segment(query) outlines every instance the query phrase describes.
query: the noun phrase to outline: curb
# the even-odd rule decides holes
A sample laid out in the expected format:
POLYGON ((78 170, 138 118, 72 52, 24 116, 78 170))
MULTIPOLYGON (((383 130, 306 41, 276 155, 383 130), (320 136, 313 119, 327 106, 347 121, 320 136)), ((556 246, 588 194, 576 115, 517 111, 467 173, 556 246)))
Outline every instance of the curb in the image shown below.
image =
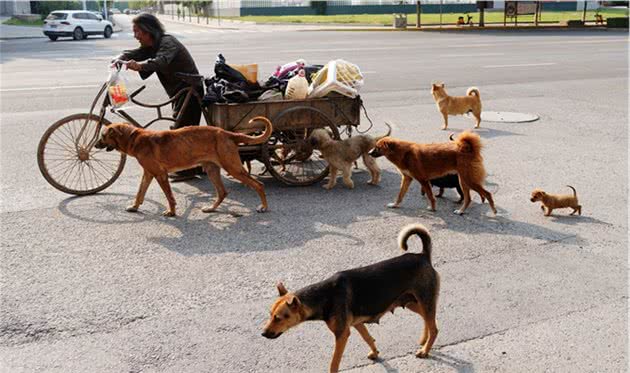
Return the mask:
POLYGON ((558 25, 556 26, 506 26, 466 27, 459 28, 447 27, 440 28, 436 27, 425 27, 419 28, 411 27, 403 29, 397 29, 392 27, 382 28, 353 28, 347 27, 327 28, 323 28, 319 30, 308 30, 311 31, 374 31, 397 32, 459 32, 482 31, 541 31, 552 30, 581 31, 606 31, 610 28, 600 26, 570 27, 563 25, 558 25))

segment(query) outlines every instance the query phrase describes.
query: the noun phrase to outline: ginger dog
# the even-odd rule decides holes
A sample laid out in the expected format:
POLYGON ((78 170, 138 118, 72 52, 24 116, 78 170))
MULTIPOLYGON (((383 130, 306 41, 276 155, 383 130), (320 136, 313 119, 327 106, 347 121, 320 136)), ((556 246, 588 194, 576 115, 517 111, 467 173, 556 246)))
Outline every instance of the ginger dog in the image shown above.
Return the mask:
POLYGON ((466 96, 449 96, 446 91, 444 83, 439 84, 432 84, 431 92, 438 109, 442 115, 444 121, 442 130, 446 130, 448 126, 448 115, 463 115, 471 111, 476 120, 475 128, 480 128, 481 114, 482 108, 479 90, 475 87, 470 87, 467 91, 466 96))
POLYGON ((407 251, 407 241, 410 236, 417 235, 421 238, 423 249, 420 254, 408 253, 367 266, 339 272, 328 279, 289 293, 281 282, 277 286, 279 297, 272 306, 269 319, 264 327, 263 336, 270 339, 275 339, 291 328, 305 321, 312 320, 324 320, 335 338, 335 346, 329 372, 338 372, 341 359, 350 334, 350 330, 353 326, 370 348, 369 359, 377 359, 379 353, 374 339, 367 330, 366 323, 378 323, 382 316, 398 307, 407 308, 423 317, 425 327, 419 342, 423 347, 416 352, 418 358, 427 358, 439 332, 436 321, 437 303, 440 286, 440 279, 431 262, 431 238, 425 227, 419 224, 404 227, 399 234, 398 241, 401 250, 407 251))
POLYGON ((333 139, 331 134, 325 129, 317 129, 313 131, 309 138, 310 144, 313 148, 321 151, 323 158, 330 164, 330 170, 329 181, 323 188, 330 189, 336 185, 337 174, 338 170, 342 171, 344 185, 350 189, 354 188, 354 184, 351 178, 353 165, 360 156, 370 173, 371 177, 367 184, 376 185, 380 182, 380 170, 374 159, 369 155, 369 151, 374 148, 377 140, 391 135, 391 126, 386 123, 388 130, 387 134, 375 138, 368 135, 359 135, 343 140, 337 140, 333 139))
POLYGON ((186 127, 174 130, 160 131, 151 131, 123 123, 112 124, 106 127, 95 147, 100 149, 105 148, 110 151, 115 149, 136 158, 144 170, 142 181, 133 205, 127 207, 127 211, 136 212, 144 200, 145 194, 151 182, 155 178, 166 196, 169 208, 162 215, 169 216, 176 216, 176 203, 168 179, 168 173, 202 165, 216 190, 217 196, 212 206, 203 208, 202 212, 212 212, 218 207, 227 195, 220 173, 221 168, 225 169, 229 174, 257 192, 261 200, 261 205, 257 208, 257 212, 265 212, 268 207, 263 184, 251 177, 243 167, 239 154, 238 144, 259 144, 268 140, 273 130, 271 122, 266 117, 255 117, 248 122, 262 121, 265 125, 264 133, 258 136, 253 136, 227 131, 220 128, 209 126, 186 127))
POLYGON ((578 200, 575 188, 569 185, 566 186, 573 190, 573 195, 557 195, 549 194, 539 189, 532 190, 530 201, 533 202, 542 201, 541 209, 545 212, 544 216, 550 216, 553 210, 553 209, 564 208, 572 208, 573 210, 570 215, 574 215, 576 211, 581 216, 581 205, 578 204, 578 200))
POLYGON ((492 194, 483 187, 484 180, 486 174, 481 154, 482 144, 479 136, 466 130, 455 141, 433 144, 418 144, 389 137, 385 137, 377 142, 375 148, 370 154, 375 157, 384 156, 397 167, 402 176, 400 191, 395 202, 387 205, 391 208, 397 208, 402 201, 413 179, 417 180, 421 185, 430 203, 429 210, 435 211, 436 201, 432 191, 430 180, 443 176, 454 171, 458 174, 462 191, 464 195, 464 202, 460 209, 453 211, 457 214, 463 214, 471 202, 470 189, 475 190, 483 198, 487 199, 492 210, 496 215, 496 210, 492 194))

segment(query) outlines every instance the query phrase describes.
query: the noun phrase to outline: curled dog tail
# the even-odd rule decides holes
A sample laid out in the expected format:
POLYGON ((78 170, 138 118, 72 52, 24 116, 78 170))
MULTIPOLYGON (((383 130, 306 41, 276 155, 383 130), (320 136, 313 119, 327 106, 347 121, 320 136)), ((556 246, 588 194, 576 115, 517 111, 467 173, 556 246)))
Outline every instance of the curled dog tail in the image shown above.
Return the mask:
POLYGON ((422 254, 426 255, 430 264, 431 262, 431 258, 432 244, 430 236, 428 231, 423 225, 419 224, 411 224, 406 226, 399 232, 398 241, 399 246, 403 251, 407 251, 408 247, 407 244, 407 240, 414 234, 418 235, 421 239, 423 247, 422 254))
POLYGON ((251 119, 248 123, 248 125, 256 121, 261 121, 265 123, 265 129, 264 133, 258 136, 252 136, 244 134, 236 133, 232 133, 232 138, 235 142, 244 144, 249 145, 254 145, 261 144, 267 141, 270 137, 273 131, 273 127, 270 120, 263 116, 258 116, 251 119))
POLYGON ((466 93, 467 96, 470 96, 474 94, 479 100, 480 98, 480 93, 478 89, 479 88, 473 87, 469 87, 466 93))
POLYGON ((386 122, 385 123, 385 124, 388 128, 388 130, 386 134, 379 136, 375 138, 374 137, 374 142, 375 142, 383 138, 390 136, 392 132, 392 128, 390 124, 386 122))
POLYGON ((472 153, 476 156, 480 156, 483 145, 482 145, 480 137, 476 134, 469 131, 465 131, 459 135, 455 141, 458 147, 458 150, 463 153, 472 153))
POLYGON ((573 190, 573 194, 574 198, 577 198, 577 194, 575 188, 569 185, 565 185, 568 187, 572 189, 573 190))

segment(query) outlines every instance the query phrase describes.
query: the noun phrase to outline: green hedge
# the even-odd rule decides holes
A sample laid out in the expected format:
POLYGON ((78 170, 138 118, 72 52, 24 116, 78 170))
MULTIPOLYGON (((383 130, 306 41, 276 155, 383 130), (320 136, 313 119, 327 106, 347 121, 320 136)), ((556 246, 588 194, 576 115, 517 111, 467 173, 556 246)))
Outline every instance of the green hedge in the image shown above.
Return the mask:
POLYGON ((627 17, 616 17, 614 18, 607 18, 606 21, 607 27, 612 28, 628 28, 629 26, 629 18, 627 17))

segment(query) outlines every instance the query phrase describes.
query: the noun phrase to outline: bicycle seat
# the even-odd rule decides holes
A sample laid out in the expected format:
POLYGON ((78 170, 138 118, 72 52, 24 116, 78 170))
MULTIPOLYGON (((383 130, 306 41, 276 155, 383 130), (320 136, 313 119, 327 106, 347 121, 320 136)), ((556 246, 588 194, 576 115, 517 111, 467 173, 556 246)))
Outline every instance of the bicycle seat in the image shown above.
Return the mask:
POLYGON ((191 74, 178 72, 174 75, 183 81, 191 85, 196 85, 203 81, 204 76, 196 74, 191 74))

